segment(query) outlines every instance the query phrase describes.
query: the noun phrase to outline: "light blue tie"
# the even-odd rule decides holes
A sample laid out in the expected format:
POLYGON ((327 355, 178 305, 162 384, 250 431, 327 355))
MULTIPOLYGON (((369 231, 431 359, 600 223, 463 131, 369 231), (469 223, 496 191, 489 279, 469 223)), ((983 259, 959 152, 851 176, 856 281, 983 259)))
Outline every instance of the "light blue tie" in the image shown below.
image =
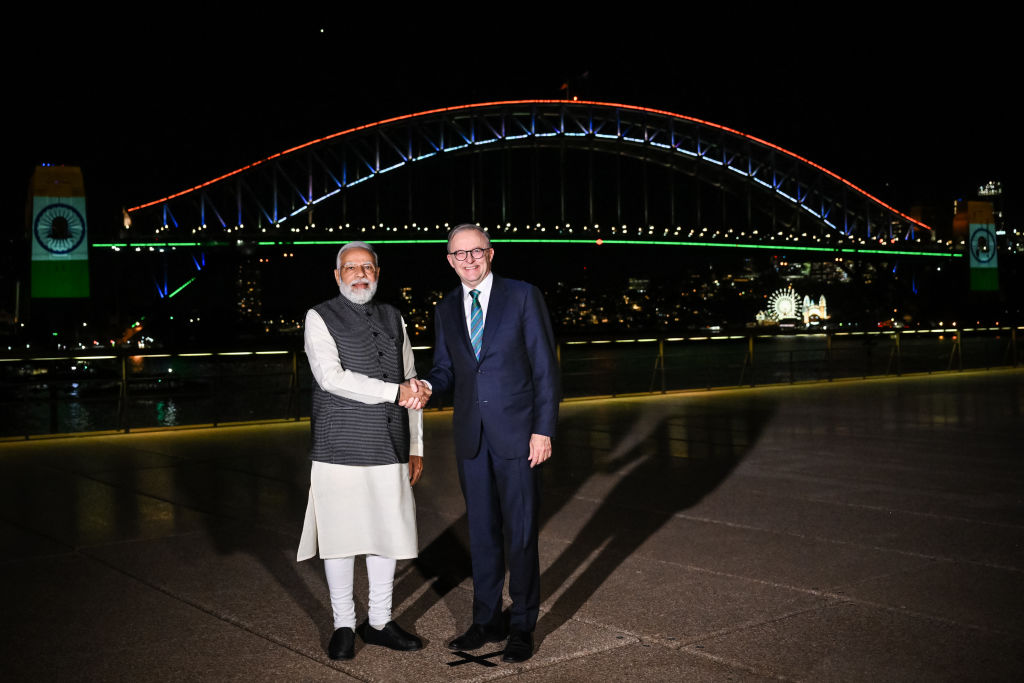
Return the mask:
POLYGON ((469 292, 473 300, 471 305, 470 326, 470 332, 471 344, 478 361, 480 357, 483 327, 483 316, 482 307, 479 300, 480 291, 475 289, 469 292))

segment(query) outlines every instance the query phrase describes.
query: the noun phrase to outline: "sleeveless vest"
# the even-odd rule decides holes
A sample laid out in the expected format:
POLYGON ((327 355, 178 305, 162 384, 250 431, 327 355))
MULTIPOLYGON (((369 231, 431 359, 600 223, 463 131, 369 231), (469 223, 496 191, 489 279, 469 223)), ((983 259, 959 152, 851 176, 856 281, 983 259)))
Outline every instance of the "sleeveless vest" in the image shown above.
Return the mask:
MULTIPOLYGON (((407 410, 392 402, 367 404, 325 392, 314 380, 313 386, 311 424, 312 438, 311 459, 334 464, 368 466, 408 463, 410 436, 407 410)), ((336 344, 341 365, 346 370, 391 383, 400 383, 406 379, 402 351, 404 340, 400 314, 393 306, 373 302, 363 305, 353 303, 340 295, 314 307, 325 323, 336 344)))

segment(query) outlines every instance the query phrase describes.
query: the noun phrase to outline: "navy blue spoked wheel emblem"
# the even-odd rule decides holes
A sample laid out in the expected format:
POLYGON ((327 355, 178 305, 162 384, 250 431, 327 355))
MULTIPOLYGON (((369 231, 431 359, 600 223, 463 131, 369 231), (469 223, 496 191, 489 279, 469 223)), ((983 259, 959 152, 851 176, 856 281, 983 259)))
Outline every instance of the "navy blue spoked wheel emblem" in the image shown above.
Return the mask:
POLYGON ((976 230, 972 236, 971 247, 971 252, 975 260, 980 263, 985 263, 991 260, 994 256, 996 252, 996 238, 992 231, 987 228, 981 228, 976 230))
POLYGON ((47 206, 37 215, 33 231, 35 239, 43 248, 52 253, 59 254, 64 254, 74 251, 83 241, 85 234, 85 221, 79 212, 73 207, 67 204, 55 203, 47 206))

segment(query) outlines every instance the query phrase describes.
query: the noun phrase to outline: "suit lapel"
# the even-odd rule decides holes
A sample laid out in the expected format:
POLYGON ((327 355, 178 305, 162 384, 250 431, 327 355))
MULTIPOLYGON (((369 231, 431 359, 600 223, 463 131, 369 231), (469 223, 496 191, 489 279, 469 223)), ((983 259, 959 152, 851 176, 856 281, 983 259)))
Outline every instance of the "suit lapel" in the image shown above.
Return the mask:
POLYGON ((497 334, 505 312, 508 299, 504 280, 494 274, 485 320, 483 335, 481 343, 481 361, 487 353, 497 334))
POLYGON ((452 298, 452 305, 448 307, 447 315, 449 319, 448 324, 450 329, 457 330, 457 335, 465 351, 473 358, 474 354, 470 340, 465 313, 464 298, 465 294, 462 286, 460 285, 445 298, 452 298))

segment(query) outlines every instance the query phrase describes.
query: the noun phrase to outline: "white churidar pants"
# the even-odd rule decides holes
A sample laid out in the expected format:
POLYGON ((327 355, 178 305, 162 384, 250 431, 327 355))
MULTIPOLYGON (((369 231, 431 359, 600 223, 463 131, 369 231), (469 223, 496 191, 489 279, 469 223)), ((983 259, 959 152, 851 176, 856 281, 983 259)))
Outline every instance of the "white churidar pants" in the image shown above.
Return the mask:
MULTIPOLYGON (((378 630, 384 627, 391 619, 392 598, 396 560, 375 555, 366 555, 366 564, 369 583, 368 610, 368 620, 370 625, 378 630)), ((329 589, 335 629, 346 627, 355 629, 356 619, 353 595, 354 557, 324 559, 325 572, 329 589)))

